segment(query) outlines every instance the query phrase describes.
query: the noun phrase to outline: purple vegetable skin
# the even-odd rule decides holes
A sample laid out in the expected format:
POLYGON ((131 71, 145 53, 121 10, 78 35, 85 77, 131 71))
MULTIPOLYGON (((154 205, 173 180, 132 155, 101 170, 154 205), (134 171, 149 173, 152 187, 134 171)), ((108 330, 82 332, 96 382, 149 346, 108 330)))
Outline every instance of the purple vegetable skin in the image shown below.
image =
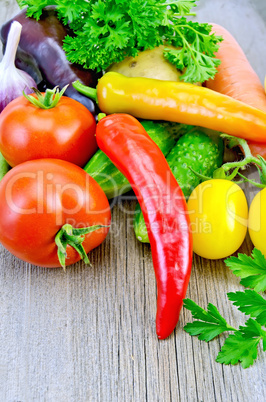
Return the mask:
POLYGON ((7 41, 6 50, 2 60, 0 63, 0 112, 14 99, 22 95, 23 91, 26 95, 32 93, 32 87, 36 87, 37 85, 31 76, 24 71, 18 69, 15 65, 15 57, 18 45, 20 38, 22 26, 18 21, 14 21, 11 26, 9 32, 7 41))
POLYGON ((94 114, 96 113, 95 108, 95 104, 92 100, 76 91, 73 87, 71 83, 77 80, 88 86, 96 87, 99 76, 94 71, 85 69, 78 65, 70 63, 67 59, 62 47, 64 37, 68 34, 72 34, 68 27, 64 26, 58 19, 56 15, 55 7, 47 7, 38 21, 32 18, 26 17, 26 9, 23 10, 1 27, 0 37, 5 47, 9 30, 12 23, 15 20, 22 24, 22 30, 15 63, 18 68, 27 72, 37 83, 40 89, 42 89, 43 80, 49 88, 53 88, 58 85, 61 90, 65 85, 70 84, 64 94, 80 102, 84 105, 94 114))

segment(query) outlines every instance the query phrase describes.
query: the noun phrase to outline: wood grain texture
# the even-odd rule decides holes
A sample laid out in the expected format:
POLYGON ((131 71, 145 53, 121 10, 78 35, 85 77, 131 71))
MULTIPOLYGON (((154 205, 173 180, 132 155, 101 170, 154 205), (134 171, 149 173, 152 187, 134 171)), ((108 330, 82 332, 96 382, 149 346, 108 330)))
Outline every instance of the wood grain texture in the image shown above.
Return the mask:
MULTIPOLYGON (((257 402, 266 401, 265 372, 265 358, 260 351, 255 365, 245 371, 239 366, 223 366, 214 361, 224 340, 223 336, 207 344, 191 337, 182 330, 185 323, 191 321, 191 314, 183 309, 178 326, 173 334, 165 341, 158 341, 155 331, 156 297, 156 286, 149 246, 140 244, 135 238, 132 226, 132 221, 136 200, 130 195, 112 205, 112 228, 105 242, 89 254, 93 267, 89 269, 81 262, 67 269, 66 274, 60 269, 37 268, 16 259, 0 245, 0 401, 15 402, 42 401, 61 402, 106 401, 169 401, 192 402, 196 401, 257 402)), ((233 0, 226 2, 218 0, 200 0, 197 10, 198 21, 211 21, 224 25, 238 40, 262 81, 266 72, 266 1, 233 0)), ((195 256, 192 273, 187 295, 206 309, 208 302, 214 303, 233 326, 243 323, 244 317, 227 301, 226 292, 240 290, 239 280, 227 269, 222 261, 209 261, 195 256)), ((18 8, 14 0, 6 1, 0 0, 0 22, 2 23, 17 12, 18 8)), ((249 253, 252 247, 248 238, 239 251, 249 253)), ((251 200, 256 190, 246 187, 246 191, 251 200)))

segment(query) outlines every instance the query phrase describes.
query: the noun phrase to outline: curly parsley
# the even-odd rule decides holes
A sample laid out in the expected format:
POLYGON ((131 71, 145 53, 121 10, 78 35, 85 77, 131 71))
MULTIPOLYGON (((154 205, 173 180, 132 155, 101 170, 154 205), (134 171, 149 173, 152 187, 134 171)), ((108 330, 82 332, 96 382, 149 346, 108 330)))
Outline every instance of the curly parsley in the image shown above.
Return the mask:
POLYGON ((194 15, 191 11, 196 5, 196 0, 89 0, 75 0, 71 2, 67 0, 18 0, 20 7, 28 6, 27 15, 39 19, 42 13, 43 8, 49 5, 55 5, 59 18, 64 24, 68 24, 75 34, 66 36, 63 47, 70 62, 82 64, 85 68, 90 68, 99 71, 104 70, 112 64, 122 61, 127 56, 136 56, 141 51, 154 48, 162 44, 176 46, 176 50, 166 49, 164 56, 178 69, 184 72, 180 79, 186 82, 202 82, 214 77, 216 69, 220 62, 215 56, 222 38, 211 33, 211 24, 188 21, 186 17, 194 15))

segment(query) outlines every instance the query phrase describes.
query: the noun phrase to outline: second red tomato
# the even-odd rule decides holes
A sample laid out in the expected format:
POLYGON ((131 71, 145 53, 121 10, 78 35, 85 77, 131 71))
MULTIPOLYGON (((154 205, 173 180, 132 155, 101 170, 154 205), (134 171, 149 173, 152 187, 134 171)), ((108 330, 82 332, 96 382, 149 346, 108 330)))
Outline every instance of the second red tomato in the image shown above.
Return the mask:
POLYGON ((73 99, 63 96, 61 98, 56 106, 49 109, 43 109, 34 105, 23 96, 21 96, 12 101, 3 111, 0 116, 0 150, 9 165, 13 167, 25 161, 44 158, 54 158, 69 161, 81 167, 83 167, 90 158, 97 150, 97 145, 95 136, 96 124, 94 117, 85 106, 73 99))

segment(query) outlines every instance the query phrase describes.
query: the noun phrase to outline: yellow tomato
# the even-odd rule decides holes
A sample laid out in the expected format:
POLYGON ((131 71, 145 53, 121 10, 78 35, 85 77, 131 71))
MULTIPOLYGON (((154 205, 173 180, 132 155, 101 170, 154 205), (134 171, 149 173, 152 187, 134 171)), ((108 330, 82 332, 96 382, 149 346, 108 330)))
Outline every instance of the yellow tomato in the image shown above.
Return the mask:
POLYGON ((256 195, 252 201, 250 207, 249 213, 248 228, 251 240, 254 246, 262 252, 266 256, 266 188, 256 194, 256 195))
POLYGON ((243 191, 238 185, 230 181, 221 179, 213 179, 204 182, 197 186, 193 191, 187 203, 189 213, 191 229, 193 236, 193 249, 195 253, 205 258, 212 259, 218 259, 227 257, 235 252, 240 247, 244 240, 247 232, 248 210, 247 200, 243 191))

